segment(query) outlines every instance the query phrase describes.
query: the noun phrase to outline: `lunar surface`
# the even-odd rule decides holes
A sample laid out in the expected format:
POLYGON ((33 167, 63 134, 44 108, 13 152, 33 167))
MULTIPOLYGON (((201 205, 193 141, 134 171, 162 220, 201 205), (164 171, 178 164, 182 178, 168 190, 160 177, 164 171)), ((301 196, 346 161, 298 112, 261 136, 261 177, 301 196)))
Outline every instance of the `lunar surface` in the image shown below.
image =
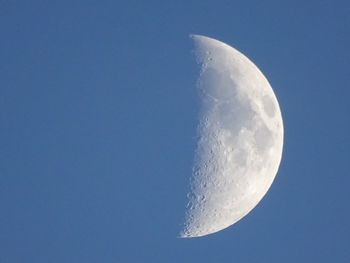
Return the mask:
POLYGON ((266 193, 271 185, 276 175, 281 159, 283 143, 283 123, 278 102, 268 81, 256 66, 240 52, 224 43, 204 36, 194 35, 195 49, 197 60, 201 67, 200 74, 197 85, 200 97, 201 105, 198 129, 198 143, 194 158, 193 172, 191 178, 191 186, 186 211, 185 222, 179 237, 197 237, 207 235, 221 230, 233 224, 245 216, 256 206, 266 193))

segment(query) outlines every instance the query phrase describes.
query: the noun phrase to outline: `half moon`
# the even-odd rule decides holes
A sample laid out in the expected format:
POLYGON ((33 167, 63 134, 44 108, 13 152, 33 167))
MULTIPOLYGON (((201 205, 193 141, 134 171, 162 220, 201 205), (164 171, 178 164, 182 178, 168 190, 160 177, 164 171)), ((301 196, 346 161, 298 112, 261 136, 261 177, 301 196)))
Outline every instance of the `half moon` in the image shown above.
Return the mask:
POLYGON ((256 206, 266 193, 274 180, 281 160, 283 143, 283 124, 279 105, 275 95, 268 81, 257 67, 243 54, 226 44, 217 40, 203 36, 193 35, 197 60, 202 65, 197 85, 199 91, 201 104, 200 116, 198 128, 198 142, 194 159, 193 172, 191 178, 191 189, 189 194, 184 227, 179 237, 197 237, 207 235, 221 230, 233 224, 245 216, 256 206))

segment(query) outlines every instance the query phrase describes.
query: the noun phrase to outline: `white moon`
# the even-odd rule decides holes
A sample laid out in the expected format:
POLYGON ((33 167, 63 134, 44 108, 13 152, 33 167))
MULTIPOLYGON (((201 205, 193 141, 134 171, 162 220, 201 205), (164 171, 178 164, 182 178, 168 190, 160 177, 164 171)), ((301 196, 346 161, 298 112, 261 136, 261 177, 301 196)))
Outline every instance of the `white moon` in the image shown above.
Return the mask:
POLYGON ((224 43, 208 37, 194 35, 195 49, 198 61, 201 65, 201 70, 198 82, 198 87, 201 99, 201 107, 198 131, 198 141, 191 180, 191 188, 184 226, 180 237, 197 237, 207 235, 221 230, 233 224, 249 213, 265 195, 275 178, 281 159, 283 143, 283 123, 278 102, 270 85, 267 80, 257 67, 246 57, 238 51, 224 43))

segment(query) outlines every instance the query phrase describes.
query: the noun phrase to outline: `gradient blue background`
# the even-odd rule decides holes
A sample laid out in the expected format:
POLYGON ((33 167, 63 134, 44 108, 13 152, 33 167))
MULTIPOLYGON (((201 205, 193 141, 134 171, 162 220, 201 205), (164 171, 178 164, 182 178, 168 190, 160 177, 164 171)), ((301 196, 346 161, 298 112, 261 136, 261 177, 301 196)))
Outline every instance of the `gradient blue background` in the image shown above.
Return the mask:
POLYGON ((350 7, 347 1, 221 1, 18 1, 2 0, 0 4, 0 263, 130 262, 350 262, 349 125, 350 7), (192 33, 210 36, 236 47, 256 63, 268 78, 279 100, 285 124, 285 143, 283 159, 275 181, 265 198, 249 215, 230 228, 202 238, 176 239, 183 216, 194 148, 198 104, 195 87, 198 69, 191 51, 193 47, 188 35, 192 33))

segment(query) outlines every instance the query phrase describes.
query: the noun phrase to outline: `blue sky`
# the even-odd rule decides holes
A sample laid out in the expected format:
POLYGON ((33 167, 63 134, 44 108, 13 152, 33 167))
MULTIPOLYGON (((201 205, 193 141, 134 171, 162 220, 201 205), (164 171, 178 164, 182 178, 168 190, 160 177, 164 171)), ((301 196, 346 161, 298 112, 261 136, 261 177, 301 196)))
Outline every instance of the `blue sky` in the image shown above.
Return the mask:
POLYGON ((35 262, 85 262, 350 262, 349 161, 349 87, 350 5, 344 1, 74 1, 1 1, 0 6, 0 146, 0 263, 35 262), (285 146, 280 170, 272 187, 261 203, 246 217, 230 228, 205 237, 192 239, 176 239, 183 217, 194 149, 198 102, 194 85, 198 74, 189 34, 201 34, 221 40, 240 50, 258 65, 270 82, 279 100, 285 127, 285 146))

